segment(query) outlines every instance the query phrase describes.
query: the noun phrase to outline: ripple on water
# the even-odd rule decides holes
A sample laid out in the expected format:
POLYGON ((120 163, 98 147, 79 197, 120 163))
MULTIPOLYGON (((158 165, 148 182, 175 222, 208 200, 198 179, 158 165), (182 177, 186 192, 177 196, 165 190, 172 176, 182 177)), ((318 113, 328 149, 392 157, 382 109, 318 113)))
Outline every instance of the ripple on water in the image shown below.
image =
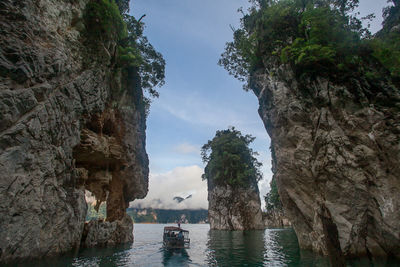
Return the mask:
MULTIPOLYGON (((168 250, 162 247, 162 237, 164 225, 158 224, 135 224, 134 234, 135 240, 134 244, 126 246, 121 246, 114 248, 108 248, 86 249, 57 258, 48 259, 17 265, 22 267, 27 266, 53 267, 64 266, 105 266, 141 266, 145 267, 160 266, 275 266, 330 266, 328 260, 312 253, 299 250, 296 235, 292 229, 271 229, 252 231, 224 231, 210 230, 208 225, 183 225, 182 227, 190 231, 191 245, 189 249, 168 250)), ((358 259, 349 262, 348 266, 360 267, 365 266, 400 266, 400 262, 383 262, 372 264, 366 259, 358 259)))

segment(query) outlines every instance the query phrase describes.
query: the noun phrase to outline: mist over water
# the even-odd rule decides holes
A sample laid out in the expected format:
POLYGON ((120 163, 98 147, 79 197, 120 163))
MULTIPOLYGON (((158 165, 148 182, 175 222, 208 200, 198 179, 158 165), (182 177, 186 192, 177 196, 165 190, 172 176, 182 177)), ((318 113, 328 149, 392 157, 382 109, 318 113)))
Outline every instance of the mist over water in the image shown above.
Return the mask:
MULTIPOLYGON (((187 249, 168 250, 162 247, 163 224, 135 224, 134 229, 135 244, 113 248, 84 249, 72 254, 61 257, 23 264, 17 266, 55 266, 141 266, 145 267, 158 266, 169 266, 173 267, 186 266, 302 266, 330 266, 328 259, 309 252, 300 251, 295 233, 292 229, 271 229, 251 231, 226 231, 210 230, 207 224, 185 224, 181 227, 190 231, 191 247, 187 249)), ((365 259, 358 259, 350 262, 346 266, 400 266, 400 262, 378 262, 372 263, 365 259)))

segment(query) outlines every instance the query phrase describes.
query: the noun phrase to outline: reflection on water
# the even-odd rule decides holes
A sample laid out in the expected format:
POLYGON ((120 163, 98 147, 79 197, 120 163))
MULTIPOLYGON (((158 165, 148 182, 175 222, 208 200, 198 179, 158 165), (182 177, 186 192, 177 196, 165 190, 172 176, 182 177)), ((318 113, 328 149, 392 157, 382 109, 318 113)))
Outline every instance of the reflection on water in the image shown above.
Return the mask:
POLYGON ((77 266, 102 266, 106 267, 117 266, 132 266, 132 263, 129 258, 132 245, 122 245, 112 248, 97 248, 83 249, 75 252, 71 252, 64 255, 60 257, 53 257, 47 258, 40 260, 34 260, 27 263, 4 265, 7 266, 30 267, 34 266, 37 267, 54 267, 77 266))
POLYGON ((207 245, 208 249, 207 258, 207 263, 211 266, 219 266, 246 265, 251 266, 262 265, 264 261, 264 231, 229 231, 209 230, 209 239, 207 245))
POLYGON ((327 258, 321 257, 312 253, 306 254, 300 253, 297 241, 297 237, 292 229, 268 229, 266 230, 240 231, 224 231, 210 230, 207 245, 209 249, 206 262, 210 266, 330 266, 327 258))
POLYGON ((164 266, 188 266, 191 261, 188 253, 186 249, 182 248, 183 249, 172 249, 162 248, 163 256, 163 260, 162 262, 164 266))
POLYGON ((77 257, 75 257, 71 265, 72 266, 102 266, 106 267, 117 266, 130 266, 129 261, 130 249, 133 247, 130 245, 123 245, 113 248, 101 248, 100 250, 95 248, 85 249, 80 251, 77 257))
MULTIPOLYGON (((298 245, 296 235, 292 229, 270 229, 258 231, 223 231, 209 230, 209 225, 183 225, 183 228, 189 230, 191 242, 189 249, 178 249, 170 250, 163 248, 162 238, 164 225, 154 224, 135 224, 134 236, 135 240, 134 244, 127 246, 120 246, 116 248, 108 248, 86 249, 67 254, 62 257, 32 262, 16 265, 23 267, 39 266, 43 267, 74 266, 142 266, 146 267, 159 266, 233 266, 299 266, 303 267, 314 266, 331 266, 326 258, 314 254, 310 252, 300 251, 298 245)), ((346 263, 349 267, 374 266, 383 266, 387 267, 400 266, 400 261, 378 262, 371 263, 368 259, 357 259, 346 263)))

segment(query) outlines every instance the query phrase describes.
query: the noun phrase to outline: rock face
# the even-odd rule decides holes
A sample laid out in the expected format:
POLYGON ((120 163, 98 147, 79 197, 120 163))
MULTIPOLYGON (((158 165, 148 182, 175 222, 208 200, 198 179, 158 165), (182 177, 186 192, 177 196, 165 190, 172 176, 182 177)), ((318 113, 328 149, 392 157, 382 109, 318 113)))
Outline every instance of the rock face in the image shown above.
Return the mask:
POLYGON ((107 201, 107 222, 89 224, 85 230, 90 240, 82 240, 86 246, 132 241, 132 221, 126 216, 125 209, 130 201, 146 196, 148 187, 148 160, 145 148, 145 116, 142 101, 142 90, 134 85, 134 81, 124 81, 113 67, 114 42, 105 44, 97 50, 91 50, 84 44, 82 15, 88 0, 43 0, 39 1, 21 0, 2 0, 0 4, 0 197, 0 262, 54 255, 80 246, 87 208, 84 195, 84 189, 91 191, 99 201, 107 201), (130 95, 119 99, 114 93, 125 83, 130 91, 130 95), (102 236, 96 235, 92 228, 102 228, 102 236))
POLYGON ((116 220, 111 222, 107 221, 97 220, 92 220, 85 224, 84 231, 83 231, 81 247, 112 246, 118 244, 122 244, 126 243, 133 242, 133 236, 126 233, 133 233, 133 225, 132 220, 127 214, 120 220, 116 220))
POLYGON ((270 211, 263 213, 263 219, 265 228, 280 228, 292 226, 290 222, 284 214, 284 212, 280 210, 273 210, 271 211, 270 211))
POLYGON ((253 77, 253 87, 260 104, 259 113, 272 140, 273 170, 284 209, 296 232, 301 247, 330 255, 350 257, 356 255, 400 257, 400 166, 400 94, 398 89, 386 82, 382 82, 377 86, 362 79, 352 80, 346 85, 338 85, 321 78, 300 85, 288 66, 270 66, 264 73, 259 73, 253 77))
POLYGON ((247 189, 241 188, 233 188, 229 185, 219 186, 210 186, 209 182, 208 197, 209 204, 208 213, 209 221, 211 229, 222 230, 241 230, 260 229, 264 229, 258 187, 253 186, 247 189))

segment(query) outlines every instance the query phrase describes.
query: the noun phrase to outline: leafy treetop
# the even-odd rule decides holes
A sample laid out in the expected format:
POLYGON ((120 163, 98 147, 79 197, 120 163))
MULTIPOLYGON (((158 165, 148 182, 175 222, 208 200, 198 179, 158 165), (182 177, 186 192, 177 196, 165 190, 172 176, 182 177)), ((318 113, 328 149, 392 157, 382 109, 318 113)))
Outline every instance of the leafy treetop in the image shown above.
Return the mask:
MULTIPOLYGON (((359 0, 250 0, 253 5, 241 20, 241 28, 234 30, 233 42, 228 42, 219 62, 229 73, 242 81, 248 81, 244 89, 249 89, 249 81, 250 75, 259 69, 265 68, 267 62, 277 62, 290 64, 299 77, 313 77, 317 75, 328 76, 345 79, 350 75, 357 76, 363 75, 370 71, 363 68, 374 59, 380 61, 383 66, 390 70, 400 66, 398 51, 398 47, 389 47, 389 43, 384 42, 372 43, 370 31, 362 26, 362 20, 369 20, 373 18, 372 14, 361 19, 355 17, 354 9, 359 5, 359 0), (390 64, 384 62, 390 60, 390 64)), ((385 10, 386 18, 384 24, 396 25, 399 21, 397 11, 399 7, 398 0, 394 0, 394 6, 385 10)), ((400 74, 395 71, 391 71, 393 77, 400 74)))
POLYGON ((397 84, 400 84, 400 0, 390 0, 387 2, 391 2, 394 4, 384 8, 383 13, 384 18, 383 25, 383 29, 377 33, 377 38, 374 38, 370 43, 373 50, 373 56, 378 59, 389 72, 397 84))
POLYGON ((242 135, 241 132, 232 127, 226 130, 217 131, 215 137, 211 140, 210 140, 202 147, 201 152, 203 162, 207 164, 202 178, 208 180, 209 186, 212 184, 219 185, 230 185, 234 187, 243 187, 245 188, 256 185, 258 181, 263 177, 259 169, 262 165, 255 157, 256 153, 248 146, 256 139, 250 135, 242 135))
POLYGON ((394 26, 398 26, 399 25, 400 17, 400 1, 398 0, 388 0, 388 3, 392 2, 392 4, 387 7, 383 9, 383 15, 384 19, 383 24, 383 31, 385 32, 389 32, 394 26))

